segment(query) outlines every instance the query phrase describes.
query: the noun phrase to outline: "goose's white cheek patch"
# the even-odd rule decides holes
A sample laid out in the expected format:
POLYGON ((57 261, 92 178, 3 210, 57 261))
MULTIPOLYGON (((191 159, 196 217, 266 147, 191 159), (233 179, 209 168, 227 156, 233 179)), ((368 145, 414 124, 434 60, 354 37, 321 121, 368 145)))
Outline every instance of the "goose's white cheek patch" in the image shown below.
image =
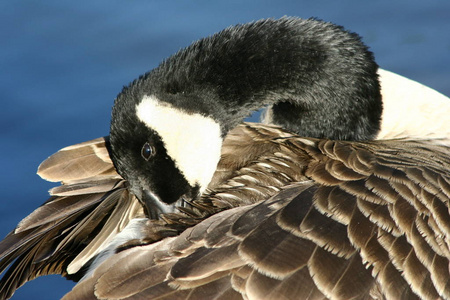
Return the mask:
POLYGON ((158 133, 162 139, 168 154, 174 161, 176 165, 191 186, 199 185, 202 193, 210 182, 219 161, 222 143, 221 132, 219 124, 211 118, 200 115, 195 113, 191 114, 185 112, 167 103, 160 101, 154 96, 144 96, 140 103, 136 107, 137 118, 144 123, 148 128, 152 129, 158 133))

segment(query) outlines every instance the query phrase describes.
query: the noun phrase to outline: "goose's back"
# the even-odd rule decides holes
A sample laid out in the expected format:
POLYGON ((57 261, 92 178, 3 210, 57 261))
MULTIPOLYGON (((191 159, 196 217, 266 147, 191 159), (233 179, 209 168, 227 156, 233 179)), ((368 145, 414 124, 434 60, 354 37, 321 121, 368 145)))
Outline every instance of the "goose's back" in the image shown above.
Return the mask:
POLYGON ((176 237, 170 237, 156 243, 141 245, 119 252, 108 259, 85 280, 78 284, 65 299, 91 299, 93 292, 97 298, 214 299, 353 299, 425 299, 450 298, 449 269, 450 249, 449 245, 450 229, 449 201, 450 195, 450 161, 448 148, 423 141, 396 140, 365 142, 352 142, 310 139, 293 136, 274 127, 246 124, 233 131, 224 147, 223 156, 216 175, 220 179, 211 185, 211 191, 186 211, 191 214, 167 215, 168 222, 182 223, 196 215, 207 218, 176 237), (242 149, 236 146, 239 139, 242 149))

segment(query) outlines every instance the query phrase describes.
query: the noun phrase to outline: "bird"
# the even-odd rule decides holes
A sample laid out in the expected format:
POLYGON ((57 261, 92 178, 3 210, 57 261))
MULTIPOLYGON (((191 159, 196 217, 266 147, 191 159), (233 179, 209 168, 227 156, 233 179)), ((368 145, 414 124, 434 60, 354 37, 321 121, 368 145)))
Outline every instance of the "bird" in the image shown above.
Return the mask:
POLYGON ((382 125, 383 104, 374 56, 357 35, 339 26, 316 19, 284 17, 235 25, 184 48, 124 88, 115 100, 109 136, 67 147, 52 155, 39 166, 38 174, 45 179, 62 184, 50 190, 51 198, 28 216, 0 243, 0 271, 8 269, 0 282, 0 296, 7 299, 25 282, 45 274, 60 274, 79 283, 63 299, 425 299, 450 298, 449 269, 449 228, 450 166, 448 136, 436 134, 422 139, 401 137, 378 139, 382 125), (267 107, 267 124, 243 123, 243 119, 253 111, 267 107))

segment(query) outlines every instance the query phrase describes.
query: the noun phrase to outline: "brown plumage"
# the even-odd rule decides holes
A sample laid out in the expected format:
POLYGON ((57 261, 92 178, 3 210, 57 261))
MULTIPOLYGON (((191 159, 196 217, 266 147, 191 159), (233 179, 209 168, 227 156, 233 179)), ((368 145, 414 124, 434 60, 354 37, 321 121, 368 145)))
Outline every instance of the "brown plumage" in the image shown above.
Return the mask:
MULTIPOLYGON (((9 297, 22 284, 40 275, 59 274, 79 282, 66 299, 423 299, 450 298, 449 266, 450 256, 450 168, 449 147, 425 140, 373 140, 379 131, 382 108, 376 65, 371 54, 358 36, 332 24, 310 19, 282 18, 278 20, 269 19, 232 27, 195 43, 167 59, 161 65, 124 88, 116 99, 113 109, 110 136, 62 149, 42 164, 38 173, 45 178, 63 184, 51 190, 51 198, 23 221, 0 244, 0 273, 10 266, 0 282, 0 298, 9 297), (251 111, 267 106, 272 121, 291 131, 268 125, 240 123, 251 111)), ((397 134, 381 126, 385 135, 397 134)), ((449 137, 438 134, 429 138, 449 137)))
MULTIPOLYGON (((349 142, 302 138, 273 126, 247 123, 230 132, 224 143, 221 162, 207 193, 201 198, 182 208, 183 212, 165 215, 162 219, 143 222, 140 228, 146 238, 129 242, 74 288, 64 299, 276 299, 433 299, 450 297, 449 248, 450 226, 449 204, 450 192, 450 170, 449 148, 424 141, 391 140, 367 142, 349 142)), ((14 266, 3 279, 2 296, 8 296, 21 284, 40 275, 56 273, 68 276, 66 269, 69 265, 72 273, 106 246, 108 236, 119 231, 133 218, 143 217, 142 208, 137 200, 128 193, 125 182, 113 171, 112 164, 108 159, 104 138, 61 150, 41 165, 40 174, 45 178, 64 181, 63 185, 52 190, 53 197, 28 217, 1 243, 3 268, 20 255, 14 266), (74 171, 61 173, 61 169, 69 170, 72 165, 74 171), (103 168, 85 168, 99 165, 103 168)))

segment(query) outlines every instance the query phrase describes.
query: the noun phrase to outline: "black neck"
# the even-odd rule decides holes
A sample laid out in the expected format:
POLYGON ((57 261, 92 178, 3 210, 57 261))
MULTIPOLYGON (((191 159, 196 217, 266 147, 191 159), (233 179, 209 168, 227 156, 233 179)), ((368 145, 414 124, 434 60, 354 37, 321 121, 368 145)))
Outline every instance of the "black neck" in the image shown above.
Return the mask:
POLYGON ((379 130, 382 107, 380 91, 377 75, 377 66, 371 53, 356 34, 350 33, 335 25, 312 19, 304 20, 293 18, 284 18, 277 20, 264 20, 228 28, 210 37, 202 39, 175 54, 154 70, 131 85, 138 86, 139 93, 153 94, 163 101, 167 101, 178 107, 211 116, 221 124, 224 135, 252 112, 266 106, 273 105, 273 122, 304 136, 323 138, 350 140, 365 140, 373 138, 379 130))

